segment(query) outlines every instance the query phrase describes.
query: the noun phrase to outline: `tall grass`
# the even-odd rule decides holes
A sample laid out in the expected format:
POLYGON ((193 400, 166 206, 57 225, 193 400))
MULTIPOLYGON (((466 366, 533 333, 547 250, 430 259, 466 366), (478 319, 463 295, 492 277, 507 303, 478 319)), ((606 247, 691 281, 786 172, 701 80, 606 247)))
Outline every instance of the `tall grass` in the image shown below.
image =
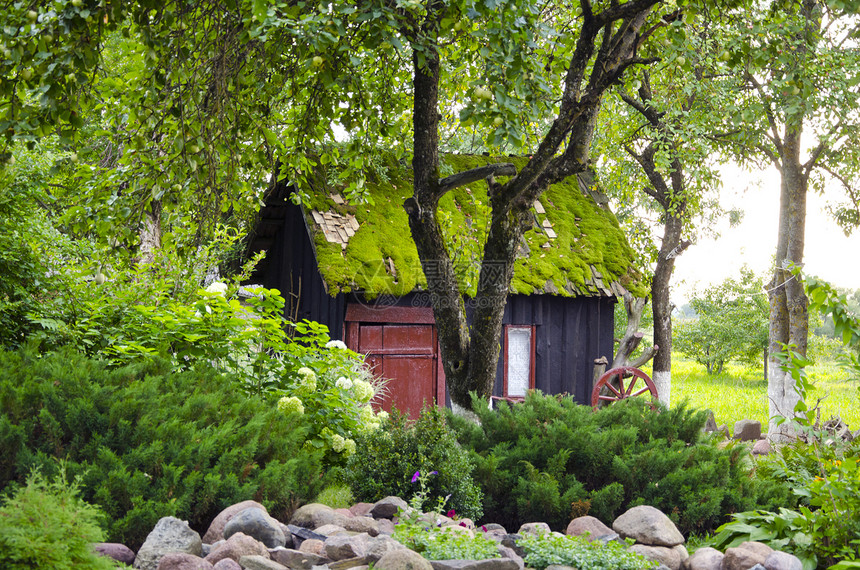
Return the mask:
MULTIPOLYGON (((704 367, 691 360, 673 354, 671 400, 675 403, 687 399, 693 407, 713 410, 718 424, 726 424, 731 430, 735 422, 742 419, 760 420, 765 427, 768 420, 767 382, 763 375, 763 371, 739 364, 727 364, 723 372, 717 375, 708 375, 704 367)), ((823 422, 833 415, 838 415, 855 431, 860 429, 860 392, 856 381, 849 380, 847 373, 832 363, 820 363, 807 368, 807 372, 814 385, 806 403, 812 407, 820 397, 821 418, 823 422)))

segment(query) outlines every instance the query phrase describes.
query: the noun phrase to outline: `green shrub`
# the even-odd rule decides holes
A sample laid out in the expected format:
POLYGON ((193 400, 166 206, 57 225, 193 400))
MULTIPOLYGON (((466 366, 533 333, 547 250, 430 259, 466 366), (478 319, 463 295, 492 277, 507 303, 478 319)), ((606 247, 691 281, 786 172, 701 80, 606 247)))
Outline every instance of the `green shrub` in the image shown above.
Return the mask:
POLYGON ((417 422, 410 424, 407 416, 394 412, 382 425, 381 429, 359 435, 356 453, 348 459, 344 475, 357 500, 373 502, 390 495, 398 496, 408 501, 421 490, 415 472, 427 474, 436 471, 436 475, 427 480, 428 502, 423 508, 433 508, 439 499, 451 495, 446 508, 453 508, 458 515, 477 520, 481 515, 481 491, 471 476, 474 468, 467 451, 460 446, 446 422, 444 412, 435 407, 424 408, 417 422))
POLYGON ((333 508, 348 508, 353 505, 354 501, 353 495, 351 490, 348 486, 340 484, 334 484, 326 487, 314 500, 314 502, 323 504, 333 508))
POLYGON ((0 509, 0 566, 5 570, 31 570, 37 568, 56 570, 98 570, 118 567, 113 561, 95 554, 91 547, 92 543, 103 541, 103 532, 98 524, 103 515, 99 509, 84 502, 78 495, 78 483, 68 483, 62 470, 56 478, 48 482, 39 471, 35 470, 26 478, 26 484, 4 500, 0 509))
POLYGON ((587 513, 609 523, 629 507, 646 504, 659 508, 674 520, 682 532, 706 533, 726 521, 728 513, 787 500, 788 488, 780 483, 758 484, 751 476, 747 448, 738 444, 723 450, 708 441, 699 441, 706 414, 681 405, 656 413, 640 401, 621 402, 596 413, 566 397, 545 396, 535 392, 519 405, 500 404, 498 411, 489 410, 484 402, 474 406, 481 425, 453 416, 449 419, 457 432, 459 441, 471 451, 475 466, 475 480, 482 483, 485 519, 515 530, 524 522, 545 521, 554 529, 563 529, 570 519, 587 513))
POLYGON ((538 570, 543 570, 551 565, 571 566, 580 570, 644 570, 657 567, 659 563, 647 559, 640 555, 627 549, 626 545, 613 541, 604 544, 598 541, 590 542, 586 538, 577 536, 545 535, 525 536, 517 542, 524 549, 526 566, 538 570))
POLYGON ((202 533, 220 510, 241 500, 255 499, 267 506, 274 517, 284 520, 299 503, 309 501, 323 487, 319 452, 304 443, 308 430, 302 416, 287 416, 261 397, 248 396, 236 382, 209 367, 172 373, 169 362, 151 361, 109 370, 102 364, 69 351, 39 357, 30 352, 0 353, 0 488, 23 479, 33 466, 48 474, 56 469, 55 458, 63 459, 71 477, 80 477, 82 498, 101 507, 109 515, 108 538, 137 548, 160 517, 171 515, 187 520, 191 526, 202 533))

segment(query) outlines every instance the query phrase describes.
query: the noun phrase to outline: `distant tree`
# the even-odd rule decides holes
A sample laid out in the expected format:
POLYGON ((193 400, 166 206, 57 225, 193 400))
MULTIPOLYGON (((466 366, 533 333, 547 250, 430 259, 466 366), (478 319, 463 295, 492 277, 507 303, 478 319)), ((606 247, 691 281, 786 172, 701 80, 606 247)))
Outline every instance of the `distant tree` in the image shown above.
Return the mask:
POLYGON ((725 363, 735 359, 750 363, 764 362, 766 376, 768 337, 768 302, 762 278, 757 276, 748 268, 742 268, 739 278, 729 278, 720 284, 707 289, 690 301, 690 305, 696 314, 695 318, 677 322, 675 330, 675 348, 706 367, 708 374, 719 374, 723 370, 725 363))

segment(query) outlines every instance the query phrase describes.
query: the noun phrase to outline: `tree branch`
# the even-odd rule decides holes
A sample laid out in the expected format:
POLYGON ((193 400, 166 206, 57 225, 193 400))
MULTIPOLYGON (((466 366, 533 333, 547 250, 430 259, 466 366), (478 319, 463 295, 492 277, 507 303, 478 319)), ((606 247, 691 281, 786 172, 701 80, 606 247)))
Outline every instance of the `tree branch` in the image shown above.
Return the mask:
POLYGON ((437 193, 439 198, 452 189, 480 180, 485 179, 489 176, 515 176, 517 173, 515 166, 510 163, 497 163, 475 168, 440 179, 438 183, 437 193))

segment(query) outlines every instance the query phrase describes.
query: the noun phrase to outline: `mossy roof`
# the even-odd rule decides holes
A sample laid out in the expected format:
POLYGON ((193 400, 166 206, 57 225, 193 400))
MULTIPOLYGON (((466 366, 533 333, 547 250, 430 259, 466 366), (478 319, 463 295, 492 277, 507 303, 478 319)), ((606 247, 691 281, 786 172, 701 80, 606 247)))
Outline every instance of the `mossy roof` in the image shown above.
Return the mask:
MULTIPOLYGON (((331 295, 341 292, 360 292, 370 299, 384 293, 397 296, 426 289, 426 281, 409 228, 403 201, 412 195, 410 165, 390 158, 375 182, 368 176, 367 186, 373 204, 348 205, 320 176, 311 188, 302 188, 311 200, 305 205, 305 216, 314 246, 320 273, 331 295), (335 235, 319 221, 326 212, 342 226, 339 236, 335 235)), ((536 225, 525 233, 510 289, 510 293, 527 294, 547 293, 566 297, 622 295, 624 288, 639 296, 648 294, 633 263, 634 255, 614 215, 583 193, 578 178, 574 176, 547 189, 533 210, 536 225)), ((440 209, 448 214, 452 228, 470 228, 487 227, 487 203, 486 182, 481 181, 452 190, 440 202, 440 209)), ((443 157, 444 171, 454 173, 496 162, 513 162, 519 171, 527 159, 505 157, 501 159, 481 156, 451 154, 443 157)), ((464 291, 474 294, 474 283, 463 283, 464 291)))

